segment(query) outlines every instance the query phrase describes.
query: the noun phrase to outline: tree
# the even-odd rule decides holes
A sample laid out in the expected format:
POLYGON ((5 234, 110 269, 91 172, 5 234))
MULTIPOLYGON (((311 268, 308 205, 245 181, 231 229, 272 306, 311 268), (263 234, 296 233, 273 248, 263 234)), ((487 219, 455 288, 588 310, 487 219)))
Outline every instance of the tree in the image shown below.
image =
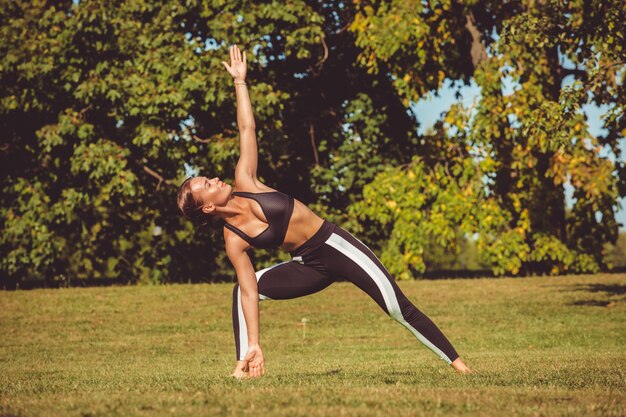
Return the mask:
MULTIPOLYGON (((398 272, 410 267, 424 268, 420 252, 424 246, 424 232, 445 239, 454 227, 469 227, 468 232, 481 234, 485 242, 478 247, 497 273, 560 273, 565 271, 594 272, 606 267, 601 251, 604 242, 615 242, 619 228, 614 216, 618 197, 626 195, 625 165, 617 143, 626 133, 624 77, 626 60, 624 47, 625 11, 621 2, 579 1, 476 1, 460 2, 448 0, 427 2, 394 1, 377 4, 359 2, 360 8, 352 28, 357 34, 357 43, 365 49, 359 59, 375 72, 382 63, 391 69, 395 87, 407 106, 428 90, 438 88, 445 78, 462 81, 472 76, 481 88, 481 98, 471 122, 449 114, 445 120, 460 131, 456 134, 443 133, 443 143, 437 142, 436 148, 456 148, 461 152, 442 161, 433 161, 417 168, 425 176, 437 175, 443 165, 463 173, 469 157, 475 161, 474 178, 483 177, 488 188, 476 203, 488 212, 477 215, 481 219, 470 228, 466 222, 470 207, 445 207, 466 212, 447 213, 448 219, 457 218, 459 222, 433 223, 444 204, 441 200, 464 184, 448 185, 436 177, 413 190, 416 196, 428 192, 427 186, 437 186, 431 205, 415 207, 414 200, 395 208, 401 218, 404 211, 427 210, 420 222, 407 224, 397 220, 390 235, 405 237, 389 247, 385 257, 398 272), (592 137, 580 107, 591 102, 610 105, 603 119, 608 133, 602 137, 592 137), (569 181, 574 189, 575 204, 570 214, 565 211, 564 184, 569 181), (507 78, 520 88, 505 96, 502 89, 507 78), (577 67, 568 69, 559 59, 559 54, 568 57, 577 67), (609 148, 615 156, 615 162, 600 153, 602 147, 609 148), (472 67, 469 71, 460 57, 471 57, 472 67), (500 220, 492 224, 488 220, 490 210, 500 220), (576 80, 569 86, 562 85, 568 75, 576 80)), ((355 215, 384 222, 384 211, 368 210, 362 201, 354 206, 355 215)), ((390 195, 388 189, 371 188, 370 198, 384 198, 390 195)), ((416 166, 395 173, 399 182, 411 183, 407 174, 416 166)))
MULTIPOLYGON (((235 97, 229 77, 220 64, 229 45, 235 43, 250 52, 250 89, 258 130, 261 179, 338 219, 347 203, 358 197, 361 188, 384 164, 407 160, 414 151, 415 135, 408 133, 415 122, 403 108, 384 75, 370 75, 354 61, 358 51, 346 26, 354 10, 348 7, 300 1, 288 3, 171 1, 158 3, 136 0, 115 3, 95 0, 78 2, 1 2, 0 125, 5 133, 0 156, 3 169, 1 223, 2 272, 10 286, 27 278, 68 283, 93 277, 118 277, 134 282, 221 280, 234 276, 223 252, 220 224, 202 231, 180 217, 175 206, 176 189, 190 169, 229 180, 237 159, 238 139, 236 128, 235 97), (368 149, 381 155, 379 162, 355 177, 354 172, 369 161, 349 152, 342 131, 349 125, 373 136, 367 138, 368 149), (361 112, 371 112, 379 108, 390 115, 370 121, 361 112), (325 188, 322 182, 328 175, 345 185, 325 188)), ((254 255, 257 267, 274 262, 282 255, 258 250, 254 255)))
MULTIPOLYGON (((211 33, 227 49, 226 39, 245 43, 273 30, 276 22, 287 32, 296 33, 287 41, 286 50, 301 55, 320 32, 319 19, 300 27, 299 22, 310 22, 310 8, 276 9, 246 3, 208 6, 201 3, 172 1, 157 5, 139 0, 115 4, 106 1, 17 3, 2 1, 1 125, 5 134, 1 161, 6 173, 2 180, 2 268, 11 279, 37 278, 52 281, 104 276, 127 277, 129 281, 152 282, 225 278, 225 272, 217 238, 182 221, 176 212, 175 197, 177 186, 185 176, 184 164, 219 171, 233 167, 237 142, 231 84, 223 71, 218 71, 224 50, 207 52, 204 47, 211 33), (237 10, 248 8, 259 15, 259 21, 238 22, 237 10), (210 142, 197 136, 209 133, 210 142)), ((260 80, 252 87, 258 120, 267 127, 278 105, 289 95, 260 80)))
POLYGON ((604 248, 605 260, 611 269, 616 268, 626 268, 626 231, 620 231, 618 238, 615 244, 606 243, 604 248))
MULTIPOLYGON (((434 242, 447 252, 458 250, 459 236, 477 234, 478 254, 498 272, 596 270, 604 265, 599 247, 616 238, 615 206, 618 195, 626 194, 626 172, 616 143, 624 134, 623 8, 613 2, 430 1, 353 2, 307 1, 279 2, 172 0, 157 3, 139 0, 112 3, 100 0, 15 2, 0 0, 0 126, 3 132, 0 161, 3 170, 0 218, 3 281, 10 286, 28 278, 69 284, 92 277, 117 277, 133 282, 232 280, 233 274, 223 250, 220 224, 198 230, 178 215, 174 201, 178 185, 192 171, 232 180, 238 147, 235 100, 231 82, 221 63, 230 43, 249 51, 249 87, 258 131, 260 179, 310 205, 322 215, 360 234, 404 278, 424 265, 423 251, 434 242), (410 102, 439 87, 446 78, 465 83, 474 78, 484 91, 475 116, 461 106, 452 106, 428 136, 417 136, 418 119, 409 109, 410 102), (609 104, 605 137, 591 138, 579 107, 589 101, 609 104), (578 200, 570 214, 563 209, 563 182, 570 180, 578 200), (501 95, 501 83, 507 74, 523 87, 510 96, 501 95), (391 188, 376 189, 380 179, 416 198, 399 198, 391 188), (615 164, 596 151, 600 145, 614 150, 615 164), (567 69, 557 60, 560 52, 580 66, 567 69), (567 89, 560 84, 568 74, 579 80, 567 89), (421 220, 412 218, 411 210, 423 210, 421 220)), ((261 250, 253 254, 257 268, 284 259, 285 254, 261 250)))

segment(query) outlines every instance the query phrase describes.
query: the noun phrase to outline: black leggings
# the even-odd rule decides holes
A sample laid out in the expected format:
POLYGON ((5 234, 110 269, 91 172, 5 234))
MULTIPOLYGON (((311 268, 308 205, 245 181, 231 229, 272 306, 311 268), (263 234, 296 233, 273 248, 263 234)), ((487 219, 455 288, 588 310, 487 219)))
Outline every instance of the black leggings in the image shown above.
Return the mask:
MULTIPOLYGON (((293 259, 256 272, 258 287, 259 299, 291 299, 315 293, 327 287, 337 279, 346 279, 367 293, 385 312, 404 326, 421 342, 449 364, 459 356, 448 340, 434 323, 408 300, 389 273, 370 249, 360 241, 342 228, 325 220, 322 226, 311 238, 298 248, 290 253, 293 259)), ((238 284, 236 284, 233 293, 233 302, 232 313, 237 360, 243 360, 248 349, 247 329, 241 303, 241 296, 238 284)))

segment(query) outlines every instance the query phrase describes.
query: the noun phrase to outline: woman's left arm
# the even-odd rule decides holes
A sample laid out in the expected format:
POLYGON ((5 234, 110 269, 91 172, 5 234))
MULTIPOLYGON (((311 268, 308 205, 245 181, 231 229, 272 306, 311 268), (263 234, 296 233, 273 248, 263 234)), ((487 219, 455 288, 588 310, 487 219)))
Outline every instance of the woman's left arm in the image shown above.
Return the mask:
POLYGON ((235 172, 235 177, 237 178, 243 175, 256 179, 258 160, 258 155, 256 135, 256 128, 250 99, 247 87, 245 83, 246 73, 246 57, 245 52, 242 54, 236 45, 230 48, 231 65, 222 62, 234 79, 237 102, 237 121, 240 134, 240 157, 235 172))

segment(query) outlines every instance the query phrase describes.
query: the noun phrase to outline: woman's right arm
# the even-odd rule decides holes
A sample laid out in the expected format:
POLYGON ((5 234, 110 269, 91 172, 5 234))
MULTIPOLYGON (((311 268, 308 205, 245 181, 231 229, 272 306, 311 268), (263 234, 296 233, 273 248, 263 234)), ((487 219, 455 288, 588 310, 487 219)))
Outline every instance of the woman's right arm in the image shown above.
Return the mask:
POLYGON ((259 342, 259 300, 257 283, 255 271, 249 257, 245 251, 245 247, 239 245, 239 239, 230 239, 226 238, 226 252, 229 259, 235 268, 241 293, 241 302, 247 329, 248 341, 248 351, 244 360, 243 368, 249 367, 249 373, 251 377, 261 376, 265 373, 264 364, 264 357, 259 342))

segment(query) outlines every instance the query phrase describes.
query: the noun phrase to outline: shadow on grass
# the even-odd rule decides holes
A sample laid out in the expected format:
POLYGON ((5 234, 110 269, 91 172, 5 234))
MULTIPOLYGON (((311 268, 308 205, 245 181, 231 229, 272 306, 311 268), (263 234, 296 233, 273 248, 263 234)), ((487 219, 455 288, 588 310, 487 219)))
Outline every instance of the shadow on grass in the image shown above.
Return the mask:
POLYGON ((317 378, 326 378, 330 377, 347 378, 351 379, 358 375, 361 378, 380 378, 380 381, 386 384, 393 384, 404 378, 409 378, 417 376, 415 371, 403 371, 399 370, 387 371, 388 370, 382 371, 379 370, 371 372, 366 372, 355 370, 351 370, 347 371, 341 368, 334 369, 315 372, 300 372, 296 375, 306 380, 317 378))
POLYGON ((580 291, 599 292, 603 292, 610 293, 614 295, 621 295, 626 294, 626 285, 615 284, 611 285, 601 284, 580 284, 576 286, 576 290, 580 291))
POLYGON ((593 293, 605 293, 607 298, 602 299, 580 300, 569 303, 569 305, 584 306, 609 307, 622 302, 626 301, 626 297, 619 297, 626 294, 626 285, 616 284, 578 284, 573 289, 573 291, 583 291, 593 293))
POLYGON ((587 306, 604 307, 608 306, 613 303, 612 301, 602 300, 579 300, 581 301, 577 301, 570 303, 569 304, 569 305, 580 306, 587 306))

